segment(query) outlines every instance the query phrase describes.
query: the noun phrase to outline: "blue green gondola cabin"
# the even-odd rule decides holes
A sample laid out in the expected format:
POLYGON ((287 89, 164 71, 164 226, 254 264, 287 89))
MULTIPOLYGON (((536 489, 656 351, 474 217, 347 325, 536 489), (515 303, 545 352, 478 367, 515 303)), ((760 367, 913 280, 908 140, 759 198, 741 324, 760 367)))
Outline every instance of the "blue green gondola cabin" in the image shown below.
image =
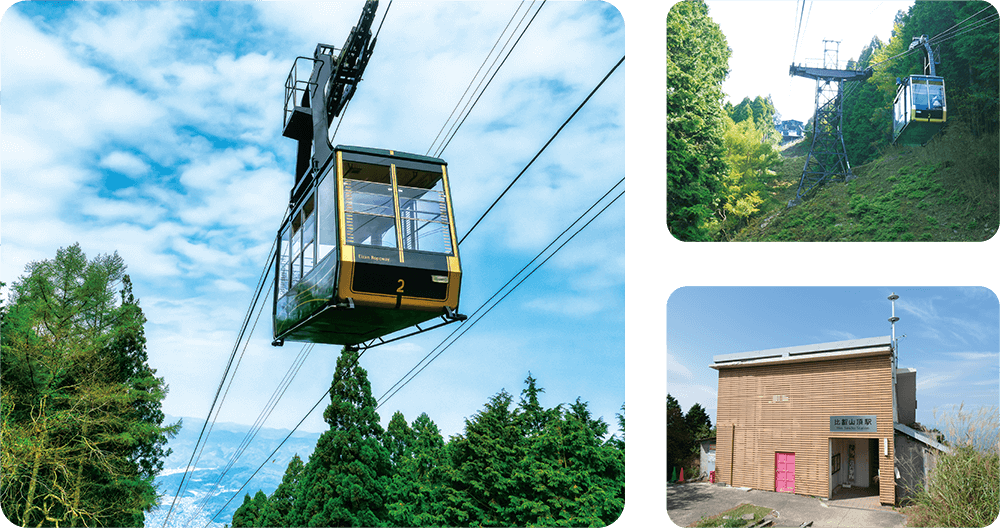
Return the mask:
POLYGON ((904 79, 897 79, 897 92, 893 105, 893 144, 920 146, 925 144, 944 127, 947 117, 947 108, 945 94, 945 83, 943 77, 924 75, 912 75, 904 79))

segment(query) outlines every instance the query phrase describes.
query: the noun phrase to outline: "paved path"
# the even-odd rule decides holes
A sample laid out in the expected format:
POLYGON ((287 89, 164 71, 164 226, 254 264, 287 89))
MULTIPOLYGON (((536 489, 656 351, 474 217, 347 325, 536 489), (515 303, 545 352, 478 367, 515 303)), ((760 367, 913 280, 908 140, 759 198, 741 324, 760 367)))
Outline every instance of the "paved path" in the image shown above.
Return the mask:
POLYGON ((845 507, 831 506, 816 498, 792 494, 755 490, 746 491, 739 489, 700 483, 667 486, 667 513, 674 525, 685 527, 704 517, 715 515, 747 502, 779 511, 776 526, 785 527, 796 527, 806 521, 813 521, 813 528, 842 527, 846 528, 869 527, 883 527, 902 528, 905 523, 905 516, 894 512, 865 510, 845 507))

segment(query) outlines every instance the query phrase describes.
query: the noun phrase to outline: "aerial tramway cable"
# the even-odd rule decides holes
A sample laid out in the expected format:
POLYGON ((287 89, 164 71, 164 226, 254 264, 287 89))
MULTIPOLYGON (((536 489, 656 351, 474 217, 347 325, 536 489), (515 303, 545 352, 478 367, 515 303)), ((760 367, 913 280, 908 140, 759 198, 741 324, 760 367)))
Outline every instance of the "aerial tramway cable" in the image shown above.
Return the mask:
POLYGON ((576 115, 604 83, 625 60, 624 55, 611 69, 583 101, 563 123, 528 163, 501 193, 465 234, 459 242, 460 245, 511 188, 528 169, 563 129, 576 115))
POLYGON ((477 317, 478 313, 485 307, 547 251, 564 235, 578 223, 616 188, 625 181, 623 177, 582 214, 510 279, 494 294, 470 315, 468 325, 464 323, 443 340, 380 397, 377 402, 377 409, 397 393, 418 375, 432 362, 487 314, 560 250, 571 240, 591 223, 624 194, 623 190, 589 220, 560 245, 540 263, 523 277, 500 298, 477 317), (414 373, 415 369, 419 366, 440 348, 442 349, 414 373), (449 344, 445 344, 455 333, 459 333, 449 344))
MULTIPOLYGON (((483 68, 489 60, 497 46, 503 38, 504 35, 507 34, 507 29, 517 16, 517 12, 521 10, 521 6, 525 2, 521 2, 514 11, 514 14, 510 16, 510 20, 508 20, 506 25, 497 37, 497 41, 493 43, 493 46, 483 59, 483 63, 479 65, 479 68, 469 81, 469 85, 465 87, 465 90, 455 103, 455 108, 452 108, 451 112, 448 117, 443 124, 432 142, 430 147, 427 147, 427 152, 423 153, 426 155, 430 155, 430 154, 438 140, 444 132, 450 122, 456 111, 458 111, 458 107, 462 106, 462 102, 465 98, 465 94, 469 93, 469 90, 476 81, 479 76, 479 72, 483 71, 483 68)), ((524 20, 524 17, 527 16, 531 9, 530 5, 527 10, 524 12, 524 16, 521 17, 521 21, 518 22, 514 29, 511 33, 511 37, 513 37, 514 33, 524 20)), ((497 54, 497 58, 501 57, 499 53, 503 53, 503 51, 507 46, 510 41, 510 37, 508 37, 506 42, 500 50, 501 51, 497 54)), ((496 60, 495 58, 490 66, 486 71, 488 74, 493 68, 493 64, 496 64, 496 60)), ((478 85, 475 90, 471 93, 475 94, 479 89, 478 85)), ((461 113, 459 113, 460 117, 466 110, 463 108, 461 113)), ((479 84, 482 85, 482 79, 479 84)), ((451 129, 448 129, 448 132, 451 132, 451 129)), ((469 104, 467 101, 466 108, 469 104)), ((452 128, 456 125, 452 124, 452 128)), ((484 74, 483 79, 486 78, 484 74)), ((471 102, 471 96, 470 99, 471 102)))
MULTIPOLYGON (((486 86, 483 86, 483 90, 479 90, 479 88, 483 83, 482 79, 479 82, 479 86, 477 86, 475 91, 472 92, 474 96, 477 90, 479 94, 473 102, 470 95, 469 102, 466 102, 464 107, 459 115, 461 117, 461 121, 457 118, 445 134, 448 141, 442 140, 442 144, 434 154, 435 157, 440 157, 444 153, 444 149, 448 148, 448 145, 451 144, 451 140, 454 139, 459 130, 465 122, 472 110, 479 102, 479 100, 493 81, 493 78, 496 77, 500 70, 507 61, 507 59, 517 46, 518 43, 521 42, 521 38, 535 20, 535 18, 545 5, 548 0, 543 0, 541 5, 535 10, 535 14, 531 16, 531 18, 528 23, 521 32, 521 33, 514 42, 514 43, 507 52, 500 64, 493 72, 488 81, 486 81, 486 86)), ((526 10, 514 30, 517 31, 517 27, 521 27, 521 23, 531 10, 531 6, 529 6, 527 10, 526 10)), ((510 39, 514 37, 514 33, 512 31, 511 36, 507 38, 507 42, 510 42, 510 39)), ((497 59, 501 57, 498 53, 496 59, 493 59, 493 64, 496 64, 497 59)), ((504 43, 504 47, 506 47, 508 43, 504 43)), ((501 49, 499 53, 503 53, 503 49, 501 49)), ((532 0, 531 4, 534 5, 534 0, 532 0)), ((493 66, 491 63, 490 67, 492 70, 493 66)), ((448 125, 447 121, 445 121, 445 125, 448 125)), ((515 10, 514 15, 518 14, 515 10)), ((485 56, 488 60, 489 55, 485 56)), ((437 141, 437 138, 434 138, 434 141, 437 141)), ((461 103, 461 99, 459 99, 459 103, 461 103)), ((450 115, 447 119, 451 119, 450 115)), ((486 79, 485 74, 483 79, 486 79)), ((432 142, 431 147, 434 146, 432 142)), ((501 32, 501 38, 503 35, 501 32)), ((476 79, 473 77, 473 81, 476 79)), ((489 70, 486 71, 489 73, 489 70)), ((476 74, 478 75, 478 71, 476 74)), ((463 93, 463 97, 465 96, 463 93)))
MULTIPOLYGON (((246 332, 251 317, 266 283, 266 278, 269 274, 274 258, 274 243, 270 250, 271 256, 265 266, 259 279, 254 297, 244 319, 241 329, 237 336, 237 340, 230 355, 209 409, 208 414, 200 432, 190 459, 179 484, 169 510, 164 518, 163 526, 166 526, 187 480, 187 475, 192 469, 192 463, 197 464, 195 456, 202 442, 203 438, 207 440, 205 433, 210 421, 214 425, 215 421, 212 416, 226 380, 232 367, 237 352, 246 332)), ((232 374, 235 376, 235 369, 232 374)))
MULTIPOLYGON (((510 189, 516 182, 527 170, 555 138, 576 115, 591 98, 597 91, 607 80, 614 72, 624 61, 625 57, 623 56, 611 69, 602 79, 574 111, 563 123, 549 139, 535 155, 528 163, 511 182, 504 190, 494 201, 480 217, 464 236, 462 238, 459 242, 460 245, 475 228, 485 217, 510 189)), ((403 385, 409 383, 409 379, 405 382, 402 381, 408 376, 425 360, 439 347, 453 335, 457 332, 464 327, 471 328, 476 323, 473 321, 468 327, 464 322, 447 337, 446 337, 444 341, 432 350, 423 358, 409 371, 403 376, 403 378, 398 381, 391 387, 386 391, 380 399, 379 405, 400 390, 398 389, 387 397, 388 392, 393 390, 399 383, 403 382, 403 385)), ((488 300, 470 316, 470 319, 474 318, 479 311, 481 309, 500 292, 498 291, 495 295, 488 300)), ((520 273, 524 271, 523 269, 517 273, 510 281, 501 288, 501 290, 511 283, 520 273)), ((552 242, 549 246, 547 246, 543 252, 553 245, 559 237, 557 239, 552 242)), ((592 208, 598 204, 596 203, 584 213, 589 212, 592 208)), ((443 350, 437 354, 439 355, 433 356, 435 360, 440 354, 443 350)), ((421 371, 427 366, 425 365, 417 373, 417 375, 421 371)), ((608 191, 601 199, 608 195, 607 194, 612 191, 608 191)), ((529 266, 536 259, 534 259, 527 265, 529 266)), ((615 187, 621 183, 620 181, 615 187)), ((413 375, 415 378, 416 374, 413 375)), ((613 186, 612 190, 615 188, 613 186)), ((571 224, 570 228, 573 226, 571 224)), ((560 237, 563 235, 561 233, 560 237)), ((445 349, 448 347, 446 345, 445 349)), ((625 179, 623 178, 622 182, 625 179)), ((501 301, 497 301, 498 303, 501 301)), ((433 359, 430 360, 433 361, 433 359)), ((523 283, 523 278, 522 281, 523 283)), ((464 330, 463 333, 464 335, 464 330)))

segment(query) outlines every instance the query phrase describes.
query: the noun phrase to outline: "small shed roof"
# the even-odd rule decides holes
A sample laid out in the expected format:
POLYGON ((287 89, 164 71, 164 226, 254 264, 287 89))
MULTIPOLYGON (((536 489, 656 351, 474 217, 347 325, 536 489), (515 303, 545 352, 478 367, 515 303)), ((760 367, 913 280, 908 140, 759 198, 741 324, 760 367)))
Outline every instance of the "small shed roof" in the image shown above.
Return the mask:
POLYGON ((883 336, 824 343, 789 347, 730 354, 717 355, 713 357, 714 364, 709 366, 714 369, 763 365, 771 365, 777 363, 792 363, 810 361, 840 359, 848 357, 891 353, 891 336, 883 336))
POLYGON ((931 447, 947 453, 951 453, 951 449, 948 447, 933 440, 929 437, 921 432, 915 430, 903 424, 898 423, 894 423, 894 429, 922 443, 931 447))

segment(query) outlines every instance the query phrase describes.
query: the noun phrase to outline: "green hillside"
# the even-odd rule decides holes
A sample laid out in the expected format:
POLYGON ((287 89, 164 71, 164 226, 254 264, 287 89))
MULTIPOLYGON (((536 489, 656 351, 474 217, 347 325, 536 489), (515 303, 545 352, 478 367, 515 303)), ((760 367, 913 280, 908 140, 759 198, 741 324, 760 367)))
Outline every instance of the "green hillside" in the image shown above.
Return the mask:
POLYGON ((786 208, 788 201, 795 196, 809 148, 804 141, 782 149, 783 163, 769 184, 764 203, 743 229, 732 238, 736 241, 982 241, 993 237, 1000 223, 1000 203, 998 197, 1000 166, 1000 145, 997 134, 975 136, 957 121, 923 147, 886 146, 872 162, 852 168, 857 178, 847 183, 830 183, 815 190, 798 207, 786 208))

